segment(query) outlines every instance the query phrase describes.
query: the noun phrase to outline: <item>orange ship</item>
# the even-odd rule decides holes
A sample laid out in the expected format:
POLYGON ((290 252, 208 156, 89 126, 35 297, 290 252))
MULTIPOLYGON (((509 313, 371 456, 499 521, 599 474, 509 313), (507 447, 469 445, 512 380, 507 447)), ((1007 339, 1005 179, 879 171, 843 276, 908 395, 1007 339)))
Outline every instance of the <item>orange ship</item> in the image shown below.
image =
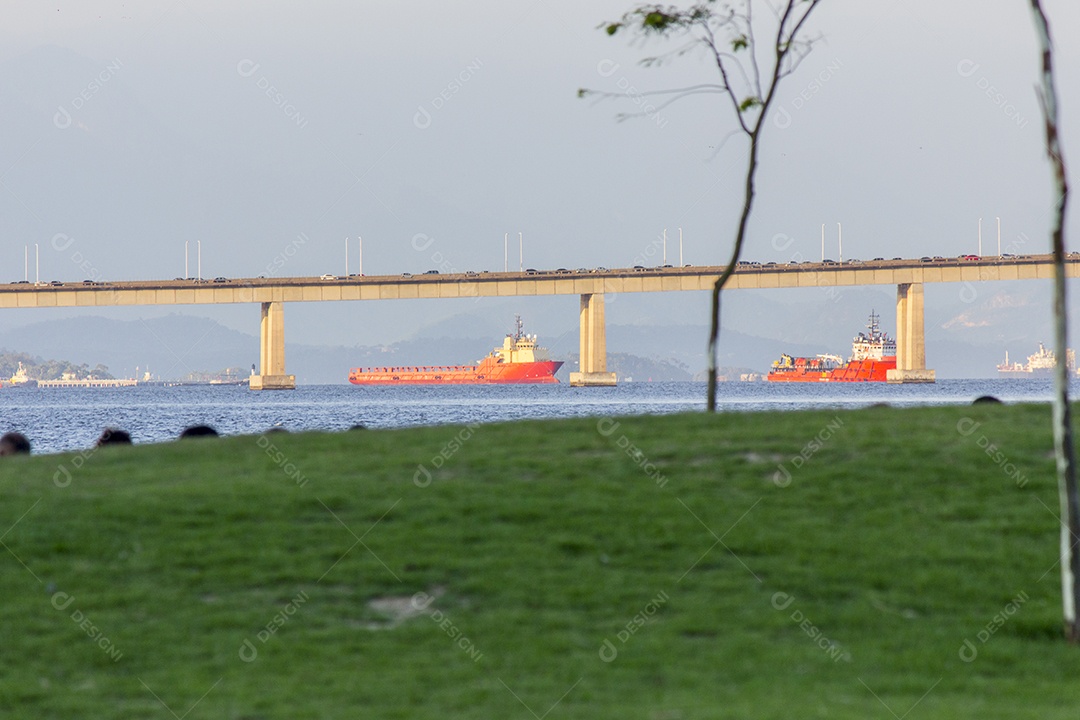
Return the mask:
POLYGON ((845 363, 840 356, 824 354, 813 358, 795 357, 785 354, 772 364, 772 369, 766 378, 773 382, 887 382, 887 370, 896 369, 896 342, 879 329, 878 316, 872 312, 867 327, 870 333, 860 333, 854 338, 851 358, 845 363))
POLYGON ((406 366, 363 368, 356 368, 350 371, 349 381, 356 385, 455 384, 551 384, 560 382, 553 375, 564 363, 548 359, 546 350, 536 345, 536 336, 523 335, 521 318, 516 319, 517 333, 505 337, 502 347, 498 347, 475 365, 445 366, 406 366))

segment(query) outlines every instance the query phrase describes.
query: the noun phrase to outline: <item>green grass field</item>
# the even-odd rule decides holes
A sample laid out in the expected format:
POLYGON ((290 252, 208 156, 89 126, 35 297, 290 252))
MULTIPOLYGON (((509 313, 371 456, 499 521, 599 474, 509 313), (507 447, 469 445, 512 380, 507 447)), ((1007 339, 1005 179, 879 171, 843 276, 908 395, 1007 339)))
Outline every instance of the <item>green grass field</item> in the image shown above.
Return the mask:
POLYGON ((1 715, 6 718, 581 718, 1075 718, 1080 701, 1080 650, 1061 640, 1058 503, 1046 406, 978 407, 588 419, 404 430, 227 438, 0 461, 1 715))

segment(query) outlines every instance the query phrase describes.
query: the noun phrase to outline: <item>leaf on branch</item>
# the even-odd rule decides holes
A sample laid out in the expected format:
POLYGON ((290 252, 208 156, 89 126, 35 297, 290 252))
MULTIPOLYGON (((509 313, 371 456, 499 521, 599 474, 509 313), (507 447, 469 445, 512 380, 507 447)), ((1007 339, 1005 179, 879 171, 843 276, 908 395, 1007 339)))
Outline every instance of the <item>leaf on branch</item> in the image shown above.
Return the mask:
POLYGON ((642 27, 650 28, 654 30, 663 30, 672 23, 672 16, 658 10, 653 11, 645 14, 645 18, 642 22, 642 27))
POLYGON ((740 103, 739 108, 740 112, 745 112, 757 106, 760 106, 764 103, 758 98, 752 96, 746 98, 740 103))
POLYGON ((622 23, 616 23, 607 24, 605 31, 607 35, 612 36, 616 34, 622 27, 622 23))
POLYGON ((582 98, 586 97, 591 91, 585 88, 579 88, 577 92, 577 97, 582 98))
POLYGON ((732 45, 733 51, 746 50, 749 46, 749 42, 748 37, 744 34, 737 37, 732 40, 732 45))

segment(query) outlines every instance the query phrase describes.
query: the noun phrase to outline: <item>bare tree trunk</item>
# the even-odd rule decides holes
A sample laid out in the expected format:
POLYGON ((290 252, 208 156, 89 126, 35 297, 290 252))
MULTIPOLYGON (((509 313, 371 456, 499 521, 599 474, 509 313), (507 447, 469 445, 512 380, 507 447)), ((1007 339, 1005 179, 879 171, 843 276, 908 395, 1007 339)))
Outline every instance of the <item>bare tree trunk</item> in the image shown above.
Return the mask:
POLYGON ((1052 234, 1054 266, 1054 315, 1056 364, 1053 409, 1053 429, 1061 513, 1061 558, 1063 597, 1064 631, 1069 642, 1080 642, 1080 627, 1076 614, 1080 599, 1080 558, 1076 545, 1080 538, 1080 493, 1078 489, 1068 393, 1067 344, 1067 321, 1064 230, 1068 191, 1066 170, 1058 133, 1057 97, 1054 83, 1052 43, 1047 19, 1039 0, 1030 0, 1042 53, 1042 73, 1040 95, 1045 121, 1046 143, 1054 177, 1056 197, 1052 234))
POLYGON ((758 147, 757 140, 761 127, 760 122, 750 136, 750 156, 748 161, 743 208, 739 224, 735 243, 731 257, 726 268, 714 284, 712 292, 710 333, 708 343, 708 367, 707 412, 716 412, 717 372, 717 357, 720 322, 720 301, 721 291, 733 272, 740 257, 755 193, 755 178, 758 147))
MULTIPOLYGON (((609 36, 626 29, 633 29, 645 36, 654 35, 662 37, 686 33, 691 35, 690 45, 702 45, 708 48, 718 71, 720 82, 647 93, 672 96, 660 108, 685 97, 701 93, 717 93, 726 97, 737 121, 738 130, 749 139, 749 153, 746 171, 744 201, 731 258, 712 288, 711 319, 707 353, 708 380, 707 395, 707 412, 716 411, 717 367, 721 291, 735 270, 743 248, 755 193, 755 179, 758 162, 758 142, 780 81, 795 70, 810 50, 814 40, 800 38, 803 29, 813 11, 822 0, 785 0, 776 6, 764 2, 776 17, 775 33, 770 44, 772 63, 769 73, 763 73, 757 56, 761 47, 755 38, 752 0, 712 5, 713 0, 706 0, 684 10, 649 3, 640 4, 617 21, 601 25, 609 36), (740 52, 746 52, 743 63, 737 57, 740 52), (763 85, 763 75, 767 75, 769 81, 763 85), (727 36, 718 38, 717 31, 727 36)), ((644 62, 649 65, 659 63, 659 58, 647 58, 644 62)), ((593 92, 582 88, 578 94, 582 97, 593 92)), ((683 55, 687 46, 676 51, 675 55, 683 55)), ((619 93, 605 92, 605 96, 618 97, 619 93)))

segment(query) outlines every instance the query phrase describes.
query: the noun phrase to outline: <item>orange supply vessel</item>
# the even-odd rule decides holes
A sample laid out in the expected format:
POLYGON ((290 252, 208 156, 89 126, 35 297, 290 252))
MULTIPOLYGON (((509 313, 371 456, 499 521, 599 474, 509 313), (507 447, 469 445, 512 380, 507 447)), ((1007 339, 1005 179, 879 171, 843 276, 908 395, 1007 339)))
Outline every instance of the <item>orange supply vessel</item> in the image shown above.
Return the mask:
POLYGON ((887 382, 887 371, 896 368, 896 342, 878 328, 878 316, 872 312, 867 327, 870 333, 860 333, 854 338, 851 357, 845 364, 842 357, 826 354, 811 358, 799 357, 799 359, 783 353, 780 360, 774 362, 767 379, 773 382, 887 382))
POLYGON ((548 359, 546 350, 536 345, 536 336, 523 335, 521 319, 516 317, 516 334, 506 336, 502 346, 495 349, 475 365, 445 366, 412 366, 357 368, 350 371, 349 381, 355 385, 478 384, 552 384, 560 382, 553 375, 564 363, 548 359))

